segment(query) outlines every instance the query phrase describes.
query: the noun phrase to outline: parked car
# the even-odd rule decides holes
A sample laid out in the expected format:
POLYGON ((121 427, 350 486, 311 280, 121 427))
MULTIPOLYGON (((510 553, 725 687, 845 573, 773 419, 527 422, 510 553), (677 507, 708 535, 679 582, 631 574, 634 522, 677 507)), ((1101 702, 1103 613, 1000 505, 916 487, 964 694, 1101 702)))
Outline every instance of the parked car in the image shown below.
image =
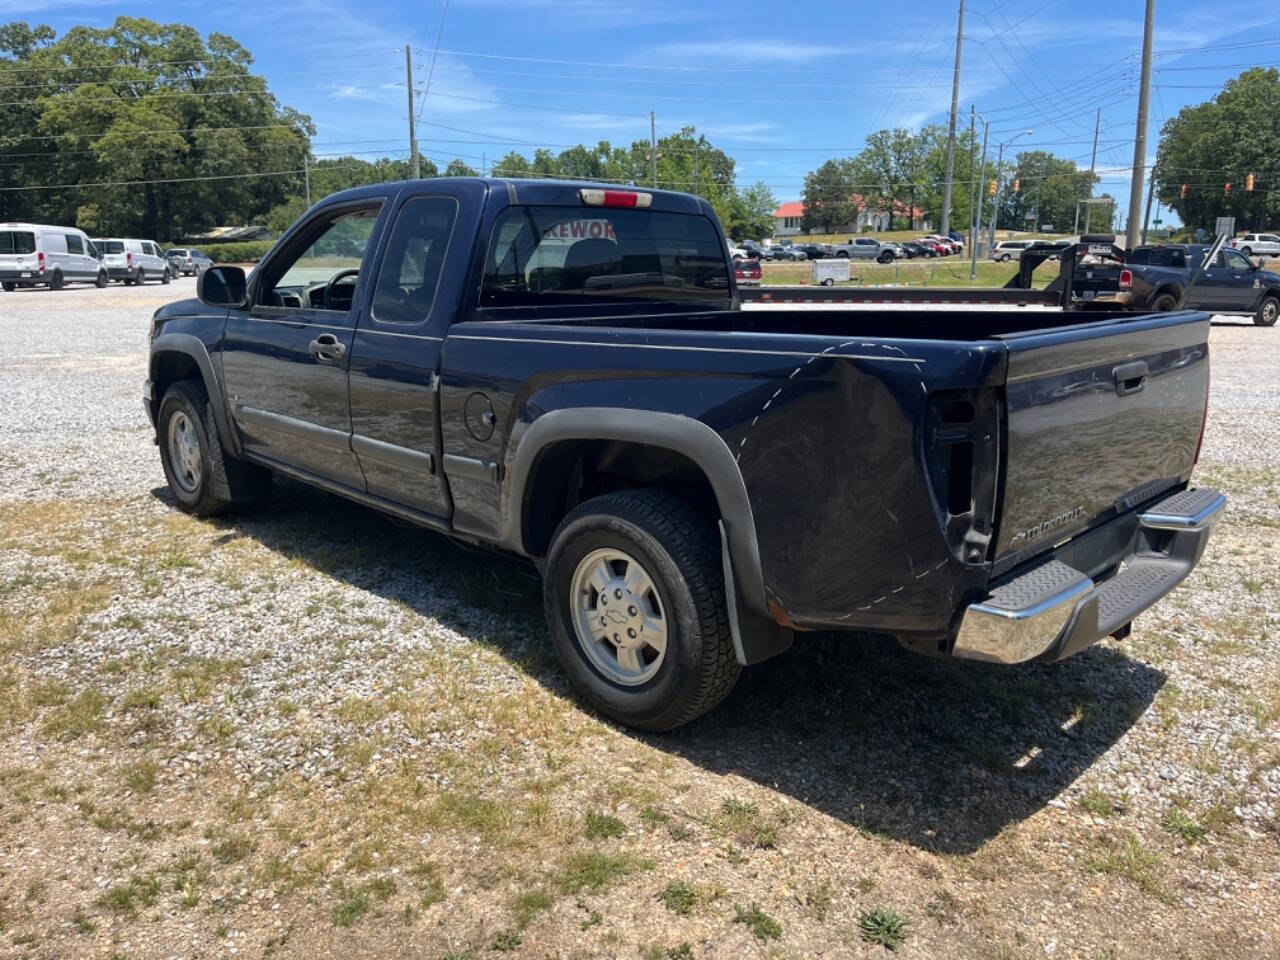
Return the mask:
POLYGON ((1250 233, 1230 240, 1230 245, 1246 256, 1262 255, 1275 257, 1280 255, 1280 236, 1273 234, 1266 234, 1250 233))
POLYGON ((770 259, 778 261, 796 261, 808 259, 805 251, 796 245, 786 246, 775 245, 770 248, 769 255, 770 259))
POLYGON ((877 260, 883 263, 891 262, 894 257, 892 250, 886 250, 881 242, 872 237, 850 237, 848 243, 831 245, 832 256, 843 258, 877 260))
POLYGON ((164 285, 169 283, 173 272, 167 257, 153 241, 128 238, 99 238, 94 241, 110 279, 121 281, 128 285, 145 283, 149 279, 159 279, 164 285))
POLYGON ((729 253, 731 260, 744 259, 748 258, 748 251, 742 246, 730 240, 726 240, 726 247, 729 253))
POLYGON ((928 655, 1003 663, 1059 661, 1108 636, 1125 637, 1133 620, 1191 573, 1226 498, 1190 486, 1208 401, 1209 317, 1191 310, 1108 324, 1080 314, 792 309, 739 314, 727 244, 708 201, 684 194, 567 182, 443 178, 357 187, 319 201, 251 272, 216 264, 197 279, 198 299, 166 304, 151 316, 144 401, 175 507, 204 516, 265 496, 277 472, 434 531, 534 559, 540 573, 552 645, 578 693, 603 715, 641 730, 670 730, 711 709, 730 692, 742 668, 787 650, 797 629, 876 632, 928 655), (1122 389, 1136 364, 1152 370, 1136 400, 1122 389), (1117 390, 1063 390, 1082 378, 1089 384, 1115 373, 1117 390), (335 231, 352 247, 345 265, 328 253, 335 231))
POLYGON ((766 247, 754 241, 747 240, 742 242, 741 247, 746 252, 748 259, 752 259, 761 260, 766 258, 768 251, 766 247))
POLYGON ((760 285, 762 278, 762 271, 761 262, 757 259, 733 260, 734 276, 739 285, 760 285))
POLYGON ((794 249, 803 253, 809 260, 824 259, 832 256, 831 247, 825 244, 808 243, 794 245, 794 249))
POLYGON ((881 243, 881 256, 877 258, 879 262, 884 263, 892 262, 892 260, 905 258, 906 254, 901 245, 895 242, 889 241, 885 241, 881 243))
POLYGON ((965 246, 966 242, 965 235, 957 231, 951 231, 948 235, 949 239, 953 240, 962 251, 965 246))
POLYGON ((936 258, 945 255, 942 247, 937 241, 927 238, 920 238, 913 242, 923 248, 927 257, 932 258, 936 258))
POLYGON ((908 259, 923 258, 934 255, 931 251, 918 241, 906 241, 899 245, 908 259))
POLYGON ((46 286, 56 291, 71 282, 93 283, 101 288, 107 286, 107 273, 99 262, 92 242, 83 231, 76 228, 32 223, 0 222, 0 286, 9 293, 19 287, 46 286))
POLYGON ((1032 245, 1034 241, 1021 240, 998 242, 991 252, 991 260, 996 261, 1007 262, 1020 259, 1023 250, 1032 245))
POLYGON ((931 240, 939 247, 941 255, 948 256, 957 253, 960 249, 956 242, 948 237, 940 235, 931 235, 927 238, 931 240))
POLYGON ((213 263, 212 259, 197 248, 172 248, 166 252, 166 258, 174 275, 196 276, 213 263))
POLYGON ((1077 266, 1072 279, 1073 295, 1085 306, 1103 305, 1144 312, 1162 312, 1175 309, 1185 289, 1187 308, 1215 313, 1251 316, 1258 326, 1273 326, 1280 317, 1280 274, 1263 270, 1241 251, 1228 247, 1219 251, 1194 284, 1188 286, 1191 277, 1211 248, 1206 245, 1171 245, 1139 246, 1130 252, 1122 264, 1108 259, 1077 266))

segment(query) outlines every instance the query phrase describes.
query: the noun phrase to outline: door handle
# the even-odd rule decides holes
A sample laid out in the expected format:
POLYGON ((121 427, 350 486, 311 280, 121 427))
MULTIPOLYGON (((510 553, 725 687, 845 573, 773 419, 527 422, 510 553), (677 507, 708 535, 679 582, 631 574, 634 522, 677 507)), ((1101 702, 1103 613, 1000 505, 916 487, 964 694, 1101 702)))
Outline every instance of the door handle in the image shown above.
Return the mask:
POLYGON ((1139 392, 1143 389, 1149 370, 1147 362, 1140 360, 1134 362, 1117 366, 1113 370, 1113 377, 1117 396, 1126 396, 1139 392))
POLYGON ((324 361, 340 360, 345 354, 346 346, 336 340, 334 335, 325 333, 310 341, 309 352, 319 360, 324 361))

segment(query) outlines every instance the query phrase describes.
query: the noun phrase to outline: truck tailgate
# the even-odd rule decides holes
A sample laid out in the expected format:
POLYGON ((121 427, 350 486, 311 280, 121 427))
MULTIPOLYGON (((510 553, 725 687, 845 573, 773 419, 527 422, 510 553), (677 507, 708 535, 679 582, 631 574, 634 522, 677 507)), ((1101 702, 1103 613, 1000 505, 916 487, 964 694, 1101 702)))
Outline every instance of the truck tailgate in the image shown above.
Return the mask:
POLYGON ((1006 385, 1007 417, 1007 453, 1000 524, 995 549, 995 573, 1000 573, 1046 549, 1186 481, 1194 465, 1206 410, 1209 377, 1208 314, 1185 310, 1004 336, 1009 351, 1006 385))
POLYGON ((1092 300, 1102 294, 1115 293, 1119 288, 1120 273, 1123 267, 1113 263, 1087 264, 1076 268, 1072 278, 1073 295, 1082 300, 1092 300))

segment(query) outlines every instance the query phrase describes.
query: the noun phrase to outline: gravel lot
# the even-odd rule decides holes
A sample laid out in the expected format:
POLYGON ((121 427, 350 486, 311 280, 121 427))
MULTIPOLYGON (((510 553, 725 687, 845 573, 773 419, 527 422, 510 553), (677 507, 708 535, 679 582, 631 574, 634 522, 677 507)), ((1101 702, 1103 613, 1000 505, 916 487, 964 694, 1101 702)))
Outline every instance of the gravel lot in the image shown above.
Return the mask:
POLYGON ((23 957, 341 956, 346 957, 874 957, 895 941, 900 957, 1280 957, 1280 563, 1280 332, 1235 321, 1214 325, 1211 415, 1197 479, 1228 492, 1232 503, 1198 571, 1176 594, 1138 620, 1130 641, 1101 644, 1063 664, 1003 670, 934 662, 861 638, 805 637, 786 657, 751 670, 718 711, 673 736, 637 737, 600 721, 572 699, 548 648, 534 572, 523 564, 461 547, 295 484, 281 481, 269 506, 218 521, 194 521, 171 507, 140 402, 150 311, 195 289, 188 279, 167 286, 0 293, 0 770, 0 955, 23 957))

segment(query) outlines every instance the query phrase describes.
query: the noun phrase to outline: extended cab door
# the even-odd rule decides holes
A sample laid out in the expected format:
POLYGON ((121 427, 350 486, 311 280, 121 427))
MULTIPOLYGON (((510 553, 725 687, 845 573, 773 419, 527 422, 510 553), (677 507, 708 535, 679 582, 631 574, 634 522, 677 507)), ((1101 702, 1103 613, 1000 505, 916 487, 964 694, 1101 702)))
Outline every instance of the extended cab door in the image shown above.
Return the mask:
POLYGON ((222 364, 229 405, 246 452, 363 491, 364 479, 352 448, 347 373, 365 267, 380 224, 381 199, 331 204, 297 227, 254 273, 248 286, 249 306, 229 312, 223 341, 222 364))
POLYGON ((1225 247, 1221 252, 1222 261, 1220 298, 1222 302, 1220 309, 1235 311, 1253 312, 1261 292, 1261 281, 1254 262, 1237 250, 1225 247))
POLYGON ((451 504, 441 465, 442 445, 438 415, 439 368, 442 342, 461 293, 484 193, 483 184, 414 184, 399 195, 375 264, 376 278, 369 311, 360 317, 352 344, 350 366, 350 401, 353 449, 364 472, 368 493, 438 517, 449 517, 451 504))

